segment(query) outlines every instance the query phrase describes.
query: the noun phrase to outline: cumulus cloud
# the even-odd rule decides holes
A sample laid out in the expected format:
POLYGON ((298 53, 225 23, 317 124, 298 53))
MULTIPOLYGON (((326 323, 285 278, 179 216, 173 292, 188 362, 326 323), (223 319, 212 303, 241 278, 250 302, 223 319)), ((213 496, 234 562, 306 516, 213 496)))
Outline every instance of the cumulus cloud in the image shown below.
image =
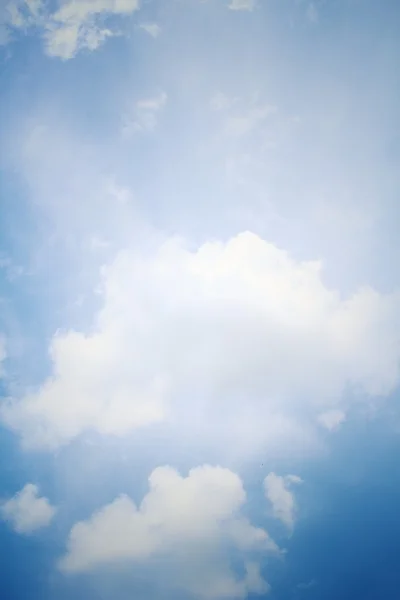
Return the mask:
POLYGON ((121 252, 102 272, 103 303, 89 332, 71 331, 56 334, 51 344, 52 373, 37 390, 2 404, 1 415, 3 422, 22 436, 25 444, 40 447, 56 447, 89 430, 107 434, 124 435, 138 427, 165 420, 190 430, 198 427, 215 428, 221 437, 226 430, 238 441, 242 435, 250 445, 256 440, 282 436, 282 445, 301 423, 314 423, 318 415, 350 400, 352 396, 379 396, 391 392, 399 382, 399 293, 384 295, 366 287, 346 299, 324 285, 319 262, 296 262, 287 253, 248 231, 225 242, 207 242, 195 250, 188 250, 181 240, 172 238, 151 249, 121 252))
MULTIPOLYGON (((206 466, 191 469, 187 477, 183 477, 171 467, 158 467, 149 476, 149 490, 138 508, 128 496, 122 495, 91 516, 88 520, 75 524, 70 533, 67 553, 60 562, 60 568, 66 572, 82 572, 127 561, 140 565, 141 569, 157 557, 157 565, 163 564, 170 576, 169 584, 200 598, 243 598, 250 592, 262 594, 270 588, 261 575, 259 562, 256 557, 266 553, 279 554, 279 549, 265 530, 253 526, 247 519, 240 515, 240 510, 247 499, 240 477, 226 468, 206 466), (245 574, 241 579, 237 576, 228 557, 234 553, 241 558, 245 574)), ((159 572, 157 581, 164 576, 159 572)))
POLYGON ((134 108, 133 113, 125 115, 122 130, 123 137, 129 137, 137 132, 153 132, 157 125, 159 112, 164 108, 168 98, 166 92, 162 92, 155 96, 142 99, 136 102, 134 108))
POLYGON ((264 479, 264 487, 266 496, 271 504, 274 516, 287 526, 290 531, 293 527, 295 518, 296 505, 293 493, 291 492, 290 487, 293 484, 299 484, 303 482, 300 477, 293 475, 289 475, 282 477, 272 472, 264 479))
POLYGON ((2 35, 6 43, 14 31, 26 30, 34 26, 40 31, 45 41, 45 50, 48 55, 66 60, 73 58, 81 49, 95 50, 109 37, 120 34, 118 29, 103 26, 106 17, 118 17, 130 15, 139 9, 139 0, 68 0, 53 12, 49 12, 41 0, 11 0, 0 13, 0 22, 8 35, 2 35))
POLYGON ((56 508, 50 504, 49 500, 45 497, 40 497, 38 487, 32 483, 28 483, 16 495, 5 502, 0 507, 2 519, 10 523, 16 532, 23 534, 29 534, 36 530, 48 526, 56 512, 56 508))

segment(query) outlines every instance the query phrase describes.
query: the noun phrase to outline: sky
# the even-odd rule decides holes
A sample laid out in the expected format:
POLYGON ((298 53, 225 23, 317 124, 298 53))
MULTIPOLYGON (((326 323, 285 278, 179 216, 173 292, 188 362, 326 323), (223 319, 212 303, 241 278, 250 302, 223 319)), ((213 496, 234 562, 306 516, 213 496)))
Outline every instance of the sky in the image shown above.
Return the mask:
POLYGON ((12 600, 254 600, 397 600, 400 583, 400 273, 399 268, 400 94, 400 4, 393 0, 0 0, 0 597, 12 600))

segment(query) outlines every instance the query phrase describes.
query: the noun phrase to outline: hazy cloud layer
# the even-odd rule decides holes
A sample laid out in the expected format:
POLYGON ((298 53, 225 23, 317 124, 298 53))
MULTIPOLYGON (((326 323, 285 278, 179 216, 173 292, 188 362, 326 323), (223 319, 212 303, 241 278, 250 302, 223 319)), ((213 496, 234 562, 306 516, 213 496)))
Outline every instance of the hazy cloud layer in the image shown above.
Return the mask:
POLYGON ((103 26, 104 17, 115 16, 120 17, 129 15, 139 9, 139 0, 69 0, 63 3, 53 12, 49 11, 48 4, 39 0, 11 0, 5 4, 0 14, 0 22, 3 28, 3 43, 10 41, 14 32, 24 32, 30 29, 39 30, 44 40, 46 54, 51 57, 57 57, 65 60, 73 58, 81 49, 95 50, 108 38, 119 34, 118 29, 103 26))

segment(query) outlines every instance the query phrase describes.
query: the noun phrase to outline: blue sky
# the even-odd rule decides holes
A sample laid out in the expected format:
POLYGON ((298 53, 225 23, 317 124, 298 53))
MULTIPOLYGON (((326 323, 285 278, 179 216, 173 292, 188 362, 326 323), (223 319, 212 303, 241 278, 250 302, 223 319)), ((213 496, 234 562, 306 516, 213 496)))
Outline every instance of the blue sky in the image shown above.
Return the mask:
POLYGON ((399 470, 400 293, 398 228, 400 171, 398 2, 387 0, 79 0, 0 0, 0 450, 0 498, 1 596, 8 599, 169 600, 269 599, 280 600, 397 599, 400 581, 399 470))

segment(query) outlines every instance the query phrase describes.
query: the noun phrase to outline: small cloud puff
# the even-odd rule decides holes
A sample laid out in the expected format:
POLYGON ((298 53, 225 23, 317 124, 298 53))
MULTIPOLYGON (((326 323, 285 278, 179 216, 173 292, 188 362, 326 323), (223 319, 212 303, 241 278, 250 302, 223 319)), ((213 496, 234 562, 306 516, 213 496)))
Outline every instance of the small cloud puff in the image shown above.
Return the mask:
POLYGON ((287 526, 286 527, 290 530, 293 528, 295 519, 296 505, 293 493, 289 489, 292 484, 300 484, 303 482, 301 478, 295 475, 288 475, 284 477, 276 475, 276 474, 272 472, 264 479, 264 486, 266 497, 271 503, 274 516, 287 526))
POLYGON ((277 114, 278 110, 276 106, 263 103, 259 103, 257 94, 251 100, 250 105, 240 107, 240 100, 236 97, 231 97, 219 91, 211 97, 209 104, 210 109, 223 114, 223 133, 228 136, 239 138, 247 135, 260 128, 266 120, 277 114))
POLYGON ((125 115, 121 133, 124 138, 130 138, 134 133, 143 132, 152 132, 156 128, 158 120, 158 115, 165 105, 168 98, 167 94, 163 91, 157 95, 152 97, 142 99, 136 102, 133 110, 131 114, 125 115))
POLYGON ((18 492, 11 498, 1 505, 1 516, 3 520, 9 522, 17 533, 25 534, 29 534, 36 530, 47 526, 53 518, 57 509, 50 504, 49 500, 45 497, 40 497, 38 487, 32 483, 28 483, 18 492))
POLYGON ((339 409, 334 409, 321 413, 318 417, 318 422, 324 427, 330 431, 337 429, 346 419, 346 413, 339 409))

